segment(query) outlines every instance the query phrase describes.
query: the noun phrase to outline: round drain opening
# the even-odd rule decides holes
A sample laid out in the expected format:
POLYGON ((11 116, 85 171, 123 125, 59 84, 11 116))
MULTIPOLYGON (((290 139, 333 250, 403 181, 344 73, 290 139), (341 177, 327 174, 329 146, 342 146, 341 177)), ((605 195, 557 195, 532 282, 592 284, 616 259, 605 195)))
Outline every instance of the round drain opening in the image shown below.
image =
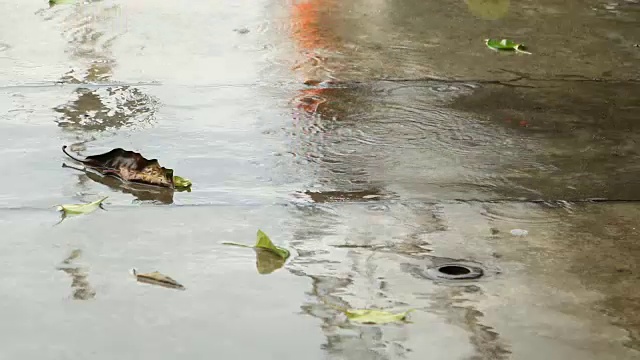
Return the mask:
POLYGON ((471 273, 470 269, 466 267, 454 265, 447 265, 438 268, 438 271, 447 275, 455 276, 464 275, 471 273))
POLYGON ((478 267, 460 263, 446 263, 427 270, 427 271, 431 277, 440 279, 453 280, 463 280, 476 279, 482 276, 485 272, 480 268, 478 267))

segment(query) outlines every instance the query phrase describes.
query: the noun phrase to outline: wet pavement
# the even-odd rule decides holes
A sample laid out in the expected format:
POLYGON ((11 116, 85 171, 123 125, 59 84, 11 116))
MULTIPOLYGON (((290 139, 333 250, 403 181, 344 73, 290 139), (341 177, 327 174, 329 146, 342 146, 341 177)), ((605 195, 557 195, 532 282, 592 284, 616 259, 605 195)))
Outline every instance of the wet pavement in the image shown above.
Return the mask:
POLYGON ((0 358, 173 359, 177 357, 239 359, 627 359, 640 358, 640 244, 640 128, 637 123, 640 106, 640 4, 636 1, 360 1, 341 2, 333 0, 208 2, 95 1, 50 7, 45 1, 2 2, 0 8, 0 129, 5 144, 0 151, 0 224, 3 266, 0 358), (137 151, 193 181, 193 192, 160 193, 63 167, 61 145, 70 145, 73 154, 91 155, 119 147, 137 151), (252 243, 259 228, 293 253, 282 269, 273 269, 251 250, 224 246, 223 241, 252 243), (415 309, 405 324, 355 325, 335 308, 415 309), (470 281, 435 278, 433 268, 454 261, 481 268, 484 276, 470 281), (105 209, 61 221, 54 205, 92 201, 106 195, 105 209), (135 282, 130 268, 143 272, 161 271, 185 285, 185 292, 135 282), (526 44, 534 55, 496 53, 484 47, 483 38, 506 37, 526 44), (513 229, 527 230, 526 236, 513 236, 513 229))

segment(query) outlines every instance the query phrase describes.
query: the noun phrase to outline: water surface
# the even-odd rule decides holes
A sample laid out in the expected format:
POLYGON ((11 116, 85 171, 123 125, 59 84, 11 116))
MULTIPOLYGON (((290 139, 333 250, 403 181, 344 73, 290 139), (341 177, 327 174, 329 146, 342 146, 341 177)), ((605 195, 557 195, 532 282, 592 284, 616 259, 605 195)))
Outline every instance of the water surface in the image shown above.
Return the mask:
POLYGON ((7 176, 0 177, 0 223, 4 269, 1 354, 7 358, 160 359, 218 357, 229 359, 535 359, 634 359, 640 355, 638 247, 640 153, 637 120, 640 98, 639 6, 637 2, 569 1, 333 1, 329 0, 209 2, 96 1, 54 6, 35 0, 19 4, 0 0, 0 132, 5 135, 0 162, 7 176), (137 151, 193 181, 193 191, 159 195, 60 166, 68 160, 59 149, 66 144, 80 156, 101 153, 117 147, 137 151), (293 253, 282 269, 267 269, 251 250, 222 246, 223 241, 253 243, 258 227, 293 253), (361 326, 349 323, 336 307, 414 310, 407 324, 361 326), (451 261, 466 261, 485 269, 482 279, 455 283, 432 280, 426 269, 451 261), (108 195, 104 210, 60 221, 53 205, 90 201, 108 195), (129 269, 162 272, 184 284, 185 292, 137 283, 129 269), (484 46, 483 38, 506 37, 526 43, 534 55, 494 53, 484 46), (527 229, 527 237, 512 237, 511 229, 527 229))

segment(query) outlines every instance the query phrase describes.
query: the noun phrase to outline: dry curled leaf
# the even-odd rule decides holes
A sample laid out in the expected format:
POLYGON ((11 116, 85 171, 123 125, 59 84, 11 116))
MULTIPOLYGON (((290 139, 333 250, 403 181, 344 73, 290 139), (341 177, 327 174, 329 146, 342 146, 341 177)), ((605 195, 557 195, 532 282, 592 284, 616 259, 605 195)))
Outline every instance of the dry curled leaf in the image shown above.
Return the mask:
POLYGON ((345 315, 352 321, 364 324, 384 324, 394 322, 407 320, 406 319, 408 315, 413 309, 406 311, 398 313, 394 313, 385 311, 369 309, 349 309, 344 311, 345 315))
POLYGON ((117 177, 123 180, 133 182, 170 188, 175 188, 174 183, 173 170, 162 167, 156 159, 148 160, 138 153, 118 148, 102 154, 88 156, 83 160, 70 155, 66 150, 66 144, 62 149, 64 153, 72 159, 83 164, 88 167, 97 171, 104 175, 109 175, 117 177))
POLYGON ((132 269, 133 274, 136 278, 138 282, 146 283, 180 290, 185 290, 185 287, 172 278, 156 271, 149 273, 138 273, 136 269, 132 269))

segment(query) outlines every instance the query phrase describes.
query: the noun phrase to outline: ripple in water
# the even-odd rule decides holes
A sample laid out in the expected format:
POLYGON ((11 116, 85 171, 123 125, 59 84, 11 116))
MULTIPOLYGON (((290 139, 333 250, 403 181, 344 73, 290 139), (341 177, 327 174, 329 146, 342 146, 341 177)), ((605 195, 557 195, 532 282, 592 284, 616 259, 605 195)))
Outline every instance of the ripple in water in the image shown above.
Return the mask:
POLYGON ((542 204, 526 203, 500 203, 502 204, 489 205, 485 206, 485 210, 482 214, 491 221, 497 223, 501 223, 529 225, 533 225, 554 224, 562 221, 561 215, 565 215, 566 211, 562 209, 552 209, 542 204))
POLYGON ((317 114, 327 120, 325 115, 331 115, 333 127, 331 137, 340 139, 342 143, 355 143, 373 146, 400 148, 428 149, 446 154, 461 156, 484 153, 489 148, 507 144, 507 136, 501 137, 503 131, 480 121, 442 107, 442 97, 434 93, 445 93, 450 98, 471 89, 466 84, 437 84, 430 86, 402 86, 380 91, 371 90, 365 91, 362 87, 352 88, 310 89, 295 98, 298 108, 308 113, 317 114))
MULTIPOLYGON (((398 168, 399 158, 416 155, 416 151, 404 153, 403 149, 418 149, 417 153, 428 152, 434 154, 433 160, 423 165, 434 170, 429 176, 436 182, 451 183, 449 176, 458 176, 449 172, 449 161, 457 161, 454 170, 460 170, 460 166, 477 169, 478 164, 500 165, 517 144, 513 144, 503 129, 464 114, 444 108, 441 103, 442 98, 431 96, 435 92, 448 93, 450 97, 465 91, 465 84, 426 86, 402 86, 402 92, 396 88, 389 89, 389 83, 380 82, 349 87, 304 89, 295 99, 296 106, 293 125, 288 135, 292 145, 291 152, 297 155, 299 159, 319 166, 311 168, 317 177, 338 184, 351 185, 358 181, 365 184, 371 181, 371 175, 377 175, 381 166, 388 168, 398 168)), ((409 158, 401 161, 410 164, 409 158)), ((411 165, 407 165, 407 171, 411 171, 411 165)))
POLYGON ((372 188, 372 189, 349 191, 305 191, 304 193, 309 199, 309 200, 317 203, 334 202, 373 201, 378 201, 384 198, 385 199, 391 197, 380 189, 372 188))
POLYGON ((468 118, 451 111, 446 111, 432 107, 401 104, 390 104, 375 114, 356 131, 352 133, 355 140, 361 143, 380 146, 392 146, 396 148, 406 148, 427 149, 453 155, 464 156, 471 154, 484 152, 489 148, 501 143, 500 133, 475 119, 468 118))

